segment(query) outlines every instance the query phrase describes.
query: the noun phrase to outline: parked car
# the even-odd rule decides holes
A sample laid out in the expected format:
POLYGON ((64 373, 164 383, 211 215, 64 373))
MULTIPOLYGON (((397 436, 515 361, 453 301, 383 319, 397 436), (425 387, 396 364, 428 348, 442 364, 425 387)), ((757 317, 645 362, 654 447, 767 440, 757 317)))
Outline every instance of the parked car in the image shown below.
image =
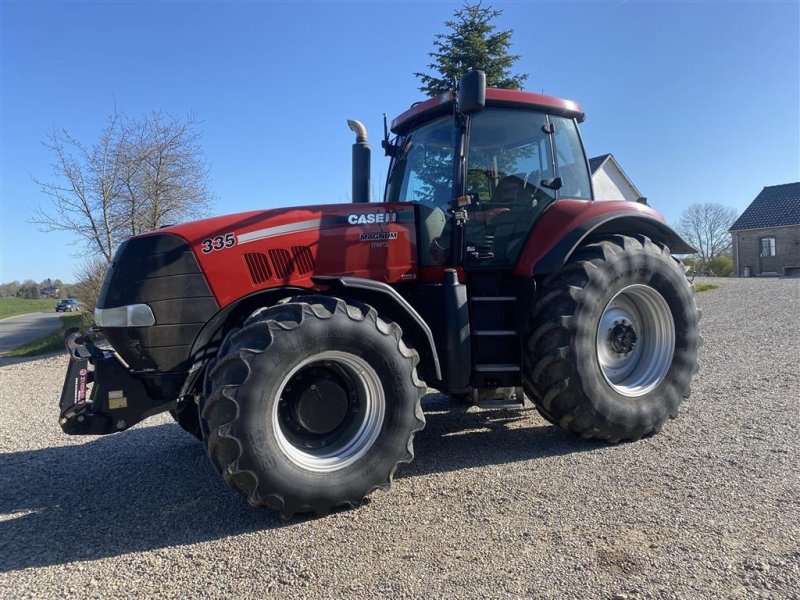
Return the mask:
POLYGON ((65 299, 59 301, 55 308, 55 312, 75 312, 80 311, 80 304, 78 300, 74 299, 65 299))

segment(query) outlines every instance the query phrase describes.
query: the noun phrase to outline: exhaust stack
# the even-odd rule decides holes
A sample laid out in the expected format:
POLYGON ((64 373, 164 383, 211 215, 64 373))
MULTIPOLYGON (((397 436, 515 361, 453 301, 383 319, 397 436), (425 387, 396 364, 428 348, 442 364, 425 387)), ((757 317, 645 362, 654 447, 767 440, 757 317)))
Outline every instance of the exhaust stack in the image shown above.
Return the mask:
POLYGON ((352 203, 365 203, 370 201, 370 185, 371 151, 367 139, 367 132, 365 126, 360 122, 356 120, 348 120, 348 126, 356 135, 356 140, 352 147, 352 203))

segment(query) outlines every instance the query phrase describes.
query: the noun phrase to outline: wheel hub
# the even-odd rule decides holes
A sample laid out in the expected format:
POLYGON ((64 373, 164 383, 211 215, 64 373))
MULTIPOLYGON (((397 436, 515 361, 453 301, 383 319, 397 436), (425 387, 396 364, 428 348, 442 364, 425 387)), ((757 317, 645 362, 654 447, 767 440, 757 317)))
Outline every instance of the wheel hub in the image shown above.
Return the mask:
POLYGON ((342 424, 348 413, 348 394, 338 383, 329 379, 318 378, 312 382, 300 393, 298 398, 291 405, 292 415, 299 425, 313 434, 326 434, 332 432, 342 424))
POLYGON ((628 355, 633 349, 637 341, 637 336, 633 327, 626 323, 620 323, 615 325, 610 334, 610 341, 612 350, 617 354, 628 355))
POLYGON ((385 399, 382 383, 372 366, 363 358, 342 351, 325 351, 302 361, 286 375, 279 389, 279 396, 272 414, 272 420, 280 449, 292 462, 309 471, 328 472, 342 469, 354 463, 366 453, 379 435, 385 414, 385 399))
POLYGON ((632 284, 619 291, 608 303, 601 314, 598 322, 596 342, 596 356, 602 375, 614 391, 627 397, 639 397, 654 389, 666 376, 671 364, 675 348, 675 328, 671 311, 664 297, 652 287, 642 284, 632 284))

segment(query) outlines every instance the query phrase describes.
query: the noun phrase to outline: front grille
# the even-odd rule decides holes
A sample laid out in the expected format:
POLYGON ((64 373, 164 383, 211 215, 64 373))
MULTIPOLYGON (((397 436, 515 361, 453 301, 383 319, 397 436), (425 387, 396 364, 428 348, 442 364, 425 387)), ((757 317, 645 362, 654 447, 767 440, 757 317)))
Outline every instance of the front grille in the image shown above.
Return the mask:
POLYGON ((131 239, 121 245, 107 274, 97 304, 98 308, 110 308, 135 304, 148 304, 155 315, 155 325, 148 327, 103 328, 106 337, 125 362, 134 370, 183 371, 189 368, 189 352, 198 332, 219 309, 193 252, 183 239, 173 234, 162 233, 131 239))

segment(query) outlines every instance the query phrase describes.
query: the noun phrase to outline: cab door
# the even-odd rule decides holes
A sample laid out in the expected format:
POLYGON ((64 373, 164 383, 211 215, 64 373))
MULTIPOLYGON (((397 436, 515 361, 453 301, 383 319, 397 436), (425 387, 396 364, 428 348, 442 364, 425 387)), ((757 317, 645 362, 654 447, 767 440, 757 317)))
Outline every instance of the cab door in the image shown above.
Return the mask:
POLYGON ((470 270, 509 268, 513 267, 538 218, 548 206, 561 197, 591 199, 591 186, 584 154, 574 120, 529 110, 488 108, 471 117, 468 129, 467 171, 465 189, 472 201, 468 208, 468 219, 465 225, 464 266, 470 270))

